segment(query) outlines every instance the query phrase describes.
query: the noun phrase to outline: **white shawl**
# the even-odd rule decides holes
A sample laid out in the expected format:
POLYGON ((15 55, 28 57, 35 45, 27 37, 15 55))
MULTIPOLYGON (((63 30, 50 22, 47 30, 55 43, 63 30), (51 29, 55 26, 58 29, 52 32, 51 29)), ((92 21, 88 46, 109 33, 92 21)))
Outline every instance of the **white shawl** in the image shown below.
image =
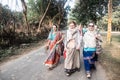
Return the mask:
POLYGON ((96 32, 94 31, 87 31, 84 35, 83 40, 84 44, 84 48, 95 48, 96 46, 96 32))

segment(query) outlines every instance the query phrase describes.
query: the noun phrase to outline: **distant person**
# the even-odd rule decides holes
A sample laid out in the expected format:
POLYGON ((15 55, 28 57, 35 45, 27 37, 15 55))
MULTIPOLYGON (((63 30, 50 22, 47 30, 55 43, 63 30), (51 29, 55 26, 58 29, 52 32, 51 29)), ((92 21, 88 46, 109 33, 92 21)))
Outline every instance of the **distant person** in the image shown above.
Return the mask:
POLYGON ((67 33, 66 38, 65 46, 66 54, 65 52, 66 57, 65 58, 64 65, 65 71, 67 76, 69 76, 76 71, 79 71, 80 69, 80 53, 79 49, 80 51, 81 37, 79 31, 76 26, 76 23, 73 21, 69 22, 69 26, 68 24, 69 30, 68 28, 66 35, 67 33))
POLYGON ((83 53, 84 65, 86 73, 86 75, 89 79, 91 76, 91 69, 96 69, 95 64, 96 58, 95 60, 96 50, 96 39, 99 39, 99 37, 96 33, 95 28, 93 23, 89 23, 88 27, 88 31, 85 33, 83 38, 84 46, 83 53))
POLYGON ((85 27, 82 28, 83 34, 84 35, 87 31, 88 29, 85 27))
POLYGON ((49 33, 47 46, 48 46, 50 51, 47 58, 44 63, 45 63, 45 65, 49 68, 47 69, 51 70, 58 65, 60 58, 61 52, 62 54, 61 48, 62 50, 62 45, 63 37, 61 32, 59 31, 58 30, 57 26, 55 25, 54 24, 50 33, 49 33))

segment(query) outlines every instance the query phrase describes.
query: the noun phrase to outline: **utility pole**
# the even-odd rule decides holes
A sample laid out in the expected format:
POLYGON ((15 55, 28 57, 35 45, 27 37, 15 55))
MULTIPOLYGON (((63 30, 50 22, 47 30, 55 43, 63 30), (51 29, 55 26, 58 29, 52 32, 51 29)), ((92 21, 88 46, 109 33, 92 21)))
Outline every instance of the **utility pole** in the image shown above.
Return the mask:
POLYGON ((110 44, 111 40, 111 31, 112 25, 111 27, 112 21, 112 0, 109 0, 108 5, 108 25, 107 38, 107 43, 110 44))

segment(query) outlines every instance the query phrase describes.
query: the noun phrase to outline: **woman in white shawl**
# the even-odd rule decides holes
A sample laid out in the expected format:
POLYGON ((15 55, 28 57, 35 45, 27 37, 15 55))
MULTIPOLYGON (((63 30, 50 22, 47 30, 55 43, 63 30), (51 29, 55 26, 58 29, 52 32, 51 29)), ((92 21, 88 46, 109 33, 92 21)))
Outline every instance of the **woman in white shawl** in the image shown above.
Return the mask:
POLYGON ((95 65, 94 65, 96 60, 95 56, 96 58, 96 40, 100 38, 99 37, 96 32, 94 26, 93 22, 92 24, 91 22, 88 26, 88 30, 84 35, 83 39, 84 45, 83 53, 84 65, 87 76, 89 79, 91 76, 91 69, 94 68, 95 70, 95 65))
POLYGON ((66 53, 65 54, 66 56, 64 64, 65 71, 67 76, 71 75, 73 72, 81 70, 80 69, 80 50, 79 52, 80 48, 80 47, 82 36, 81 37, 78 28, 77 30, 76 23, 73 21, 72 20, 69 24, 69 30, 68 28, 66 38, 65 47, 66 53))

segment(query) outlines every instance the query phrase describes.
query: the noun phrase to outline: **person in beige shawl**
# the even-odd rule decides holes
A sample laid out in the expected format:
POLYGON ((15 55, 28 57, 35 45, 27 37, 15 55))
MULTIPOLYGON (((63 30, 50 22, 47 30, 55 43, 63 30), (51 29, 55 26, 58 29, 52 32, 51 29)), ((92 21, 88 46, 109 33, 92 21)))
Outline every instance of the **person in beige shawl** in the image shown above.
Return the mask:
POLYGON ((65 41, 65 49, 66 51, 65 56, 66 54, 64 65, 65 71, 67 76, 69 76, 76 71, 79 71, 80 69, 80 53, 79 49, 80 51, 80 46, 82 37, 79 32, 78 28, 76 27, 76 23, 73 21, 72 20, 69 24, 69 30, 68 28, 66 35, 67 33, 65 41))

